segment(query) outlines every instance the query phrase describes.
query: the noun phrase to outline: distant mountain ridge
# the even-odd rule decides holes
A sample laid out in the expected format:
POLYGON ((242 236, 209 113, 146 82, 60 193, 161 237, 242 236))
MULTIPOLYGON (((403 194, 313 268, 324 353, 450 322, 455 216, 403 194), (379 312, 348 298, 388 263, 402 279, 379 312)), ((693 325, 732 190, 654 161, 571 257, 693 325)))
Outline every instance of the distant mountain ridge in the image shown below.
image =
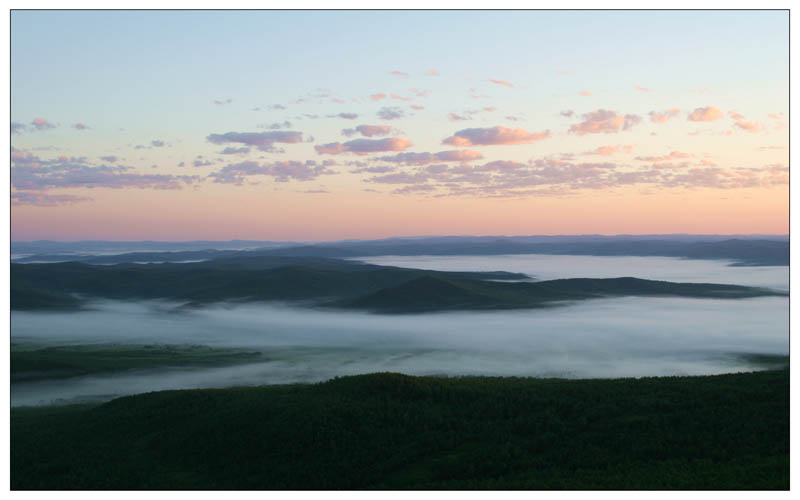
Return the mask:
MULTIPOLYGON (((790 244, 787 237, 779 236, 770 239, 751 237, 727 238, 720 236, 668 235, 642 237, 624 235, 614 236, 584 235, 578 236, 459 237, 392 238, 379 240, 326 242, 310 244, 272 243, 268 246, 244 249, 197 248, 188 250, 144 251, 101 255, 66 253, 37 253, 12 260, 19 263, 76 261, 94 264, 108 264, 142 262, 178 262, 265 256, 344 258, 390 255, 412 256, 417 255, 494 255, 527 254, 618 256, 659 256, 698 259, 723 259, 732 261, 735 266, 787 266, 790 261, 790 244)), ((12 244, 12 251, 17 252, 20 244, 12 244)))

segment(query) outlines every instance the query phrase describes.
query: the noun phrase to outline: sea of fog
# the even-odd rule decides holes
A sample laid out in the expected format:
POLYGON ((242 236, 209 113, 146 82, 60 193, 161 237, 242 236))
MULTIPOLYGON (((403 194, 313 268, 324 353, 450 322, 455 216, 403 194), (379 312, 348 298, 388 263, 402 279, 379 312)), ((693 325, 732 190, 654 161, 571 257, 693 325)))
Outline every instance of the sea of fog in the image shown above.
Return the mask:
MULTIPOLYGON (((461 376, 468 375, 587 377, 614 377, 711 374, 750 370, 759 368, 739 355, 752 353, 789 355, 789 300, 783 296, 734 300, 624 297, 584 301, 548 309, 391 315, 302 309, 280 304, 221 305, 176 313, 173 304, 155 301, 130 303, 104 301, 95 303, 92 311, 73 313, 11 312, 11 340, 59 344, 98 343, 130 343, 199 344, 262 350, 269 361, 219 368, 165 369, 12 384, 10 401, 15 406, 111 397, 155 390, 324 381, 335 376, 388 371, 419 375, 461 376)), ((523 272, 540 279, 568 277, 608 277, 629 276, 676 281, 729 283, 789 290, 789 267, 731 267, 720 261, 683 260, 658 257, 608 257, 518 255, 467 257, 381 257, 362 259, 377 264, 444 270, 493 270, 523 272)))

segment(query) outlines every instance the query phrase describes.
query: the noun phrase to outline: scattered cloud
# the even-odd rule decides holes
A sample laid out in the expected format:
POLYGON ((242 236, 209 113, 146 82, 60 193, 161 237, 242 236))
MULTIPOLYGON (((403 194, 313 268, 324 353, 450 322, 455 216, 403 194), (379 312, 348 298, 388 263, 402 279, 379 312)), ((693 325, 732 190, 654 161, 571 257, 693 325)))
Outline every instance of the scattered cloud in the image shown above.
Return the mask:
POLYGON ((358 133, 365 137, 371 137, 375 136, 382 137, 396 131, 389 125, 360 125, 354 128, 346 129, 342 130, 342 134, 349 137, 358 133))
POLYGON ((274 143, 283 143, 292 144, 301 142, 303 139, 302 133, 294 131, 270 131, 268 132, 229 132, 222 134, 211 134, 206 137, 207 141, 213 144, 217 144, 238 143, 257 148, 258 150, 266 152, 275 152, 274 143))
POLYGON ((584 120, 583 122, 571 126, 569 131, 580 136, 591 133, 615 133, 627 130, 639 123, 641 121, 641 117, 632 114, 620 115, 613 111, 598 109, 598 110, 588 113, 582 115, 584 120))
POLYGON ((227 105, 232 103, 234 101, 231 99, 227 99, 223 100, 213 100, 214 104, 219 105, 227 105))
POLYGON ((410 107, 411 108, 415 110, 424 110, 425 108, 424 106, 416 104, 411 104, 410 107))
POLYGON ((681 111, 677 108, 672 108, 662 112, 652 111, 648 114, 652 123, 664 123, 677 116, 681 111))
POLYGON ((199 181, 198 176, 150 175, 136 173, 134 167, 118 165, 93 164, 83 157, 71 157, 61 156, 47 161, 29 153, 11 154, 11 184, 16 190, 35 191, 62 188, 105 188, 180 189, 199 181))
POLYGON ((608 145, 599 147, 594 150, 583 153, 589 155, 612 156, 611 155, 622 152, 626 153, 630 153, 633 149, 632 145, 608 145))
POLYGON ((470 120, 473 118, 470 116, 460 115, 456 113, 452 112, 447 114, 447 116, 450 121, 461 121, 470 120))
POLYGON ((35 118, 30 125, 36 130, 43 130, 55 128, 57 126, 42 118, 35 118))
POLYGON ((406 115, 401 108, 395 107, 383 107, 378 111, 377 116, 382 119, 387 120, 392 120, 402 118, 406 115))
POLYGON ((218 153, 220 154, 226 155, 237 154, 250 154, 250 148, 245 146, 245 147, 236 148, 232 147, 227 147, 218 153))
POLYGON ((390 96, 392 99, 396 100, 405 101, 405 102, 413 100, 412 99, 412 98, 399 95, 395 93, 391 93, 390 96))
POLYGON ((438 76, 441 74, 435 69, 431 69, 426 72, 427 77, 428 76, 438 76))
POLYGON ((496 79, 490 78, 489 81, 496 84, 503 85, 508 87, 512 87, 514 86, 511 82, 503 80, 496 79))
POLYGON ((735 111, 729 111, 728 115, 735 121, 734 126, 748 132, 754 133, 759 131, 763 128, 760 125, 754 122, 747 121, 744 116, 739 113, 735 111))
POLYGON ((409 75, 408 73, 396 70, 394 70, 389 73, 389 74, 400 77, 404 77, 403 78, 410 76, 409 75))
POLYGON ((288 128, 292 128, 292 123, 288 121, 282 122, 277 122, 270 124, 262 123, 264 124, 257 124, 257 128, 276 130, 288 128))
POLYGON ((370 99, 374 102, 374 101, 378 101, 387 98, 387 95, 384 93, 378 93, 370 95, 370 99))
POLYGON ((565 111, 561 111, 560 114, 561 116, 566 117, 571 117, 574 115, 574 111, 572 110, 567 110, 565 111))
POLYGON ((273 104, 267 106, 267 109, 272 110, 285 110, 288 108, 284 105, 280 104, 273 104))
POLYGON ((165 146, 165 142, 161 140, 157 139, 151 141, 151 146, 154 147, 163 147, 165 146))
POLYGON ((402 153, 392 156, 386 156, 377 158, 376 160, 407 165, 425 165, 438 162, 468 162, 482 159, 483 155, 477 151, 467 149, 465 150, 456 150, 444 151, 436 153, 413 153, 415 152, 402 153))
POLYGON ((583 96, 592 96, 592 94, 590 91, 586 90, 583 90, 579 92, 578 95, 583 96))
POLYGON ((403 151, 412 145, 411 141, 403 138, 386 138, 384 139, 357 139, 343 143, 338 142, 320 145, 315 146, 315 150, 320 154, 333 154, 352 153, 362 155, 378 152, 393 151, 403 151))
POLYGON ((650 88, 645 87, 639 84, 635 84, 634 87, 636 89, 640 91, 647 92, 649 92, 653 90, 650 88))
POLYGON ((723 113, 719 109, 712 106, 707 106, 709 107, 697 108, 686 116, 689 121, 700 122, 711 122, 723 118, 723 113))
POLYGON ((116 156, 114 155, 109 155, 105 156, 100 156, 99 158, 104 161, 110 163, 114 163, 118 161, 120 159, 116 156))
POLYGON ((471 98, 476 99, 485 98, 489 98, 489 96, 485 94, 479 94, 475 88, 470 88, 469 90, 471 98))
POLYGON ((277 182, 287 182, 291 180, 306 181, 313 180, 322 175, 328 175, 338 173, 328 168, 336 163, 329 161, 317 162, 313 160, 303 161, 280 161, 269 163, 261 163, 254 161, 248 161, 227 165, 218 171, 209 174, 208 178, 215 183, 242 185, 250 176, 271 176, 277 182))
POLYGON ((380 166, 366 167, 360 167, 351 171, 351 173, 370 173, 374 174, 379 173, 385 173, 393 171, 397 168, 393 166, 381 165, 380 166))
POLYGON ((15 206, 24 205, 47 207, 66 205, 92 200, 92 198, 65 194, 48 194, 39 192, 21 191, 11 192, 11 204, 15 206))
POLYGON ((327 115, 328 118, 338 118, 350 120, 357 119, 359 115, 355 113, 347 113, 344 112, 332 115, 327 115))
POLYGON ((394 194, 430 193, 436 196, 512 197, 537 196, 562 196, 572 194, 578 190, 605 189, 636 185, 651 188, 669 188, 690 189, 700 187, 725 189, 787 185, 788 181, 788 167, 773 165, 757 168, 722 169, 714 167, 690 167, 687 162, 667 168, 668 164, 661 164, 653 166, 631 167, 609 162, 577 162, 567 159, 545 158, 527 162, 507 161, 494 161, 480 165, 448 165, 437 163, 406 170, 368 177, 365 182, 378 184, 401 185, 394 194))
POLYGON ((426 90, 414 88, 408 89, 418 97, 426 97, 430 92, 430 90, 426 90))
POLYGON ((549 130, 534 133, 520 128, 514 129, 502 126, 496 126, 488 128, 473 128, 460 130, 453 135, 443 140, 442 143, 458 147, 485 145, 514 145, 530 143, 549 138, 551 134, 549 130))
POLYGON ((660 162, 691 158, 695 155, 678 151, 672 151, 668 154, 663 156, 656 156, 636 157, 635 159, 639 161, 650 162, 660 162))
POLYGON ((13 120, 10 124, 10 130, 11 134, 19 134, 26 131, 26 125, 22 123, 18 122, 13 122, 13 120))
POLYGON ((72 128, 83 131, 84 130, 89 130, 92 128, 80 122, 72 125, 72 128))

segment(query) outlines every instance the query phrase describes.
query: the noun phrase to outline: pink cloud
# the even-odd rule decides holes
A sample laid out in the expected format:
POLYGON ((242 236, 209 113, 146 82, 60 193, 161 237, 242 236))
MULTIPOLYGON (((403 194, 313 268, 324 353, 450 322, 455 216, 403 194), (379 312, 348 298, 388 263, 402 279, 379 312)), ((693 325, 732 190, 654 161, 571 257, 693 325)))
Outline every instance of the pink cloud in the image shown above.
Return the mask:
POLYGON ((346 102, 345 100, 338 98, 331 98, 331 102, 337 103, 341 104, 346 102))
POLYGON ((425 165, 437 162, 467 162, 482 159, 483 155, 477 151, 467 149, 465 150, 456 150, 444 151, 436 153, 416 153, 412 152, 406 153, 400 153, 396 155, 377 158, 379 160, 394 163, 398 163, 408 165, 425 165))
POLYGON ((687 120, 691 121, 700 122, 711 122, 723 118, 723 113, 719 109, 712 106, 701 108, 697 108, 687 116, 687 120))
POLYGON ((594 155, 609 156, 619 152, 624 152, 628 153, 632 151, 632 145, 608 145, 599 147, 592 151, 583 153, 589 155, 594 155))
POLYGON ((386 138, 377 140, 369 139, 357 139, 343 143, 332 143, 315 146, 315 150, 320 154, 331 154, 352 153, 362 155, 376 152, 395 151, 403 151, 412 145, 411 141, 403 138, 386 138))
POLYGON ((591 92, 587 90, 584 90, 578 93, 580 94, 578 95, 583 96, 591 96, 592 94, 591 92))
POLYGON ((474 99, 483 98, 488 98, 489 96, 485 94, 477 94, 475 88, 470 88, 469 90, 471 94, 470 97, 474 99))
POLYGON ((316 150, 318 154, 338 154, 343 153, 347 151, 347 148, 341 143, 337 142, 333 143, 319 145, 315 146, 315 150, 316 150))
POLYGON ((460 115, 456 113, 452 112, 447 115, 449 120, 452 121, 462 121, 469 120, 473 119, 470 116, 460 115))
POLYGON ((206 137, 207 141, 213 144, 240 143, 249 146, 257 147, 260 151, 269 152, 274 151, 274 143, 283 143, 292 144, 302 142, 303 137, 301 132, 291 131, 271 131, 269 132, 246 132, 242 133, 236 132, 228 132, 224 134, 211 134, 206 137))
POLYGON ((651 121, 655 123, 664 123, 668 121, 672 118, 678 115, 680 111, 678 108, 672 108, 662 112, 651 111, 649 114, 651 121))
POLYGON ((48 129, 55 128, 55 125, 54 125, 43 118, 35 118, 30 124, 37 130, 43 130, 48 129))
POLYGON ((744 116, 735 111, 731 110, 728 114, 735 122, 734 126, 746 131, 753 133, 757 132, 762 129, 757 123, 751 122, 746 121, 744 116))
POLYGON ((535 133, 519 128, 514 129, 502 126, 496 126, 488 128, 471 128, 458 131, 454 135, 443 140, 442 143, 460 147, 482 145, 512 145, 525 144, 550 138, 550 130, 535 133))
POLYGON ((412 107, 410 108, 417 110, 421 110, 425 109, 425 107, 421 105, 413 104, 409 106, 412 107))
POLYGON ((409 75, 408 73, 396 70, 392 71, 389 74, 400 77, 408 77, 409 75))
POLYGON ((639 84, 635 84, 634 87, 636 89, 641 91, 648 92, 652 91, 652 89, 650 88, 645 87, 639 84))
POLYGON ((619 115, 615 112, 609 110, 599 109, 589 113, 583 114, 584 121, 578 124, 572 125, 569 131, 580 135, 592 133, 614 133, 630 129, 641 121, 641 116, 628 114, 626 115, 619 115))
POLYGON ((68 205, 85 201, 91 201, 92 198, 85 197, 66 194, 49 194, 36 192, 20 191, 16 191, 10 195, 12 205, 16 206, 23 205, 28 205, 48 207, 63 205, 68 205))
POLYGON ((360 125, 352 129, 345 129, 342 131, 343 135, 350 136, 354 135, 355 133, 359 133, 363 136, 367 137, 380 136, 384 136, 393 132, 392 127, 387 125, 360 125))
POLYGON ((489 81, 493 83, 510 87, 514 86, 511 82, 503 80, 496 79, 490 78, 489 81))
POLYGON ((287 182, 291 180, 306 181, 311 181, 322 175, 329 175, 337 173, 328 168, 336 163, 328 159, 320 163, 313 160, 303 161, 282 161, 260 164, 254 161, 248 161, 227 165, 220 170, 209 174, 207 178, 212 179, 214 183, 242 185, 251 176, 272 176, 276 182, 287 182))
POLYGON ((391 98, 397 100, 406 101, 410 101, 413 99, 409 97, 404 97, 399 95, 395 93, 391 93, 391 98))
POLYGON ((373 101, 378 101, 386 98, 388 96, 384 93, 378 93, 370 95, 370 99, 373 101))
POLYGON ((430 90, 423 89, 411 88, 412 89, 408 89, 417 96, 419 97, 423 97, 427 96, 430 92, 430 90))
POLYGON ((639 161, 652 162, 659 162, 690 158, 695 156, 691 154, 678 151, 673 151, 668 154, 663 156, 658 156, 638 157, 634 158, 639 161))
POLYGON ((435 69, 431 69, 426 72, 427 77, 428 76, 438 76, 441 74, 435 69))

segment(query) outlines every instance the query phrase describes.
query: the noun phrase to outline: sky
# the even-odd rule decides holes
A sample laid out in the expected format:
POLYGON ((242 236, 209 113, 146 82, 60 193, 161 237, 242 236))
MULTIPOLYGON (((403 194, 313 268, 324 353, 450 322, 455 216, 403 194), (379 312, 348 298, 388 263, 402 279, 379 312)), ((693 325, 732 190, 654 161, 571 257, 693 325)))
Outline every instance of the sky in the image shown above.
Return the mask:
POLYGON ((423 235, 640 234, 787 234, 789 230, 789 13, 784 11, 15 11, 11 12, 11 160, 11 240, 249 240, 308 241, 423 235))

